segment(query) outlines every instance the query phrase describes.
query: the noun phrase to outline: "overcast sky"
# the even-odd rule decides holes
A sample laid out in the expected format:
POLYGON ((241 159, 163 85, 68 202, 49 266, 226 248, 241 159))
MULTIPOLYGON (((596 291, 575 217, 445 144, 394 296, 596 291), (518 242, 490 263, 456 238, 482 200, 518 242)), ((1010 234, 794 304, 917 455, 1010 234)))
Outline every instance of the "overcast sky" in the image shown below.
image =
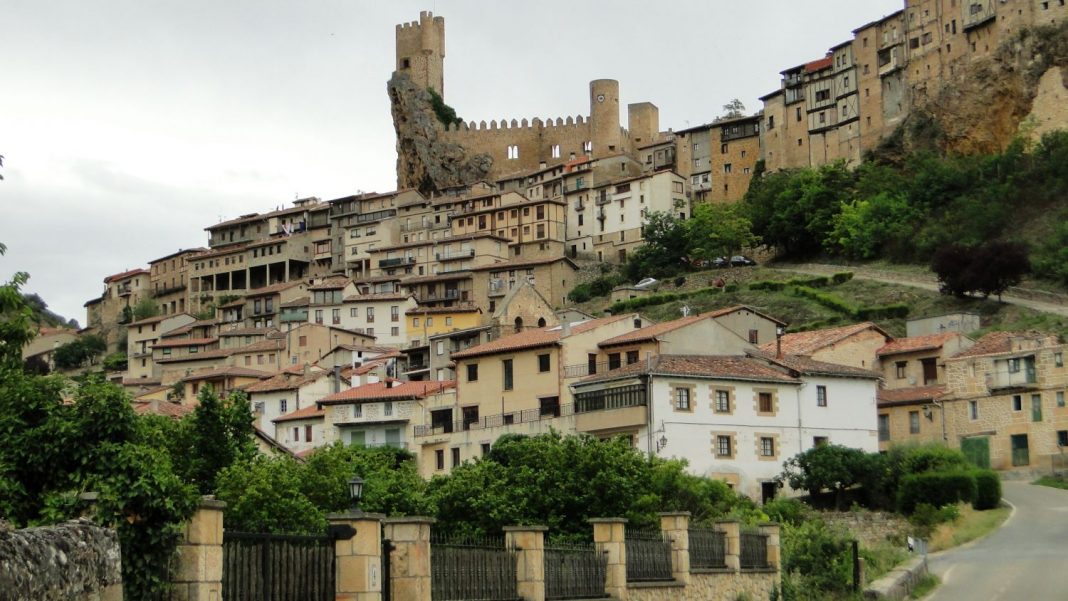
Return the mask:
POLYGON ((648 100, 659 106, 662 130, 709 122, 735 96, 752 112, 761 108, 757 97, 777 88, 780 70, 823 56, 829 47, 851 38, 851 29, 901 8, 903 0, 596 1, 326 0, 187 0, 166 2, 137 0, 6 0, 0 17, 0 154, 5 156, 0 185, 0 239, 10 250, 0 261, 0 279, 19 269, 32 274, 27 290, 41 294, 54 311, 85 324, 84 302, 103 291, 102 278, 184 248, 206 245, 205 226, 246 213, 268 211, 301 195, 327 200, 362 191, 385 191, 395 188, 395 139, 385 86, 394 65, 394 26, 430 9, 446 19, 445 97, 463 119, 481 121, 588 114, 588 81, 602 77, 620 80, 621 105, 648 100))

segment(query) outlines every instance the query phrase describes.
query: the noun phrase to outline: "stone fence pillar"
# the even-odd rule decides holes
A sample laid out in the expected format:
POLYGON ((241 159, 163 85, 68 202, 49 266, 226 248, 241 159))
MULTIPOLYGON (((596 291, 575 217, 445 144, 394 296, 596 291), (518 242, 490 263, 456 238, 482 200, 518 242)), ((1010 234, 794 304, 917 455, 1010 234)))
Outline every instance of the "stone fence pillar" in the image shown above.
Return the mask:
POLYGON ((725 555, 725 563, 727 568, 735 571, 739 571, 741 567, 740 556, 741 551, 740 544, 740 522, 736 520, 721 520, 716 522, 716 529, 720 531, 724 532, 726 550, 725 555))
POLYGON ((405 517, 401 518, 388 518, 383 521, 384 538, 390 541, 393 549, 390 560, 390 574, 382 574, 383 579, 390 578, 390 590, 392 598, 398 601, 431 601, 431 573, 430 540, 431 528, 435 520, 428 517, 405 517))
POLYGON ((672 553, 671 557, 673 578, 677 581, 688 585, 690 580, 689 529, 690 512, 668 512, 660 513, 662 533, 672 540, 672 553))
POLYGON ((223 511, 226 504, 211 497, 204 497, 192 518, 186 523, 181 540, 178 544, 172 572, 172 584, 171 601, 222 601, 223 543, 223 511))
POLYGON ((625 525, 628 521, 624 518, 595 518, 588 521, 594 526, 594 541, 597 551, 605 554, 607 560, 605 593, 611 597, 620 601, 625 601, 628 597, 626 562, 625 525))
POLYGON ((345 513, 327 515, 331 527, 349 526, 355 529, 356 533, 351 539, 340 539, 335 540, 336 586, 335 600, 340 601, 382 601, 381 549, 382 545, 382 515, 366 513, 359 511, 352 511, 345 513))
POLYGON ((545 601, 545 586, 544 537, 548 528, 544 526, 511 526, 504 528, 506 546, 516 549, 517 557, 517 593, 525 601, 545 601))
POLYGON ((780 524, 773 522, 772 523, 762 524, 759 527, 759 532, 767 537, 766 540, 767 562, 769 566, 775 568, 777 572, 781 570, 780 524))

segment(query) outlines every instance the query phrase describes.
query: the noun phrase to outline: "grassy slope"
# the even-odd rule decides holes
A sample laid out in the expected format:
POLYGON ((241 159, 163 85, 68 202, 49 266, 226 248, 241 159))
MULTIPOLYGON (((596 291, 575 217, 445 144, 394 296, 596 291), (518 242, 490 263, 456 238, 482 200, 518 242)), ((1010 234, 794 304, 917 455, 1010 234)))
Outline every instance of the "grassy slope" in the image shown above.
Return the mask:
MULTIPOLYGON (((639 312, 656 321, 667 321, 681 316, 681 306, 688 305, 695 313, 738 304, 744 304, 789 322, 791 331, 843 325, 856 322, 852 316, 836 312, 808 299, 795 296, 788 289, 776 292, 747 290, 747 282, 762 280, 787 280, 798 275, 762 267, 715 270, 688 274, 684 285, 677 289, 672 281, 662 282, 659 293, 698 289, 708 286, 718 277, 722 277, 729 283, 740 284, 737 292, 699 295, 684 300, 642 308, 639 312)), ((995 330, 1040 329, 1068 336, 1068 319, 1013 305, 1001 304, 994 300, 958 299, 922 289, 862 280, 854 280, 821 289, 839 296, 857 306, 870 306, 904 302, 910 306, 910 317, 921 317, 961 311, 981 314, 983 329, 975 335, 995 330)), ((905 336, 905 319, 878 320, 879 325, 895 336, 905 336)), ((607 298, 598 298, 583 304, 580 308, 600 316, 610 304, 607 298)))

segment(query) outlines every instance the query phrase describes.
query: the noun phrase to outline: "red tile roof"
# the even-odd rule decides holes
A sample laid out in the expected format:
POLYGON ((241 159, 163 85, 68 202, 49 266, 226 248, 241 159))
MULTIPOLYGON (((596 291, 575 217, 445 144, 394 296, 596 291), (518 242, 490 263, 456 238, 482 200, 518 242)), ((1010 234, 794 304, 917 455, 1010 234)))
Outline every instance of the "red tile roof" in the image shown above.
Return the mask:
MULTIPOLYGON (((452 360, 514 351, 529 348, 535 348, 554 345, 558 343, 561 337, 562 326, 533 329, 502 337, 496 340, 469 348, 460 352, 451 354, 452 360)), ((625 319, 633 318, 636 314, 627 314, 580 322, 571 326, 572 335, 588 331, 601 326, 625 319)))
POLYGON ((913 352, 927 350, 939 349, 948 341, 962 335, 956 332, 945 332, 942 333, 920 336, 901 338, 891 341, 877 351, 877 355, 881 356, 913 352))
POLYGON ((229 330, 220 330, 218 333, 218 337, 246 336, 265 336, 270 332, 279 330, 272 328, 249 328, 237 328, 229 330))
POLYGON ((747 310, 760 315, 774 322, 781 323, 777 320, 763 315, 743 305, 738 305, 708 312, 648 326, 610 339, 599 343, 600 347, 614 346, 654 340, 666 333, 706 319, 719 317, 740 311, 747 310))
POLYGON ((330 278, 326 278, 316 284, 308 286, 308 291, 321 290, 325 290, 342 289, 352 282, 349 278, 343 277, 332 277, 330 278))
POLYGON ((781 357, 777 357, 773 352, 759 351, 751 351, 747 354, 805 375, 860 378, 869 379, 878 379, 882 377, 881 373, 871 370, 850 366, 814 360, 805 356, 785 354, 781 357))
POLYGON ((148 401, 133 401, 133 407, 136 413, 141 414, 151 413, 179 419, 190 413, 195 409, 191 406, 183 405, 167 401, 160 401, 156 402, 148 401))
POLYGON ((877 406, 882 407, 901 405, 918 404, 929 401, 935 400, 945 393, 945 386, 923 386, 898 389, 881 389, 877 391, 877 406))
POLYGON ((323 418, 325 415, 325 411, 315 404, 313 404, 293 412, 285 414, 271 421, 275 423, 309 419, 323 418))
POLYGON ((788 383, 795 384, 799 381, 783 371, 755 358, 743 356, 683 355, 658 355, 611 371, 587 377, 579 381, 580 384, 632 377, 645 374, 713 378, 722 379, 788 383))
POLYGON ((153 344, 153 348, 164 348, 190 346, 204 346, 218 342, 218 338, 191 338, 187 339, 183 338, 171 338, 158 341, 153 344))
POLYGON ((323 377, 332 375, 329 371, 313 370, 309 373, 305 374, 302 366, 294 366, 296 369, 287 369, 269 378, 251 385, 244 390, 250 393, 262 393, 286 390, 294 390, 318 380, 323 377))
POLYGON ((186 382, 225 377, 240 377, 266 379, 272 376, 270 373, 243 367, 231 366, 222 367, 209 369, 194 373, 183 378, 181 381, 186 382))
POLYGON ((386 382, 380 382, 347 389, 327 396, 320 400, 320 404, 335 404, 389 400, 407 400, 420 399, 455 387, 455 381, 429 381, 403 382, 393 380, 386 382))
MULTIPOLYGON (((812 355, 815 351, 825 348, 868 329, 873 329, 884 336, 888 341, 893 338, 884 330, 872 322, 864 322, 840 327, 786 334, 781 339, 781 349, 783 354, 798 355, 812 355)), ((774 353, 777 351, 777 343, 773 341, 759 346, 762 351, 774 353)))
POLYGON ((120 280, 143 274, 147 275, 151 272, 143 268, 138 268, 107 276, 104 280, 105 283, 110 283, 113 281, 120 280))
POLYGON ((827 57, 804 64, 804 70, 809 73, 814 72, 829 68, 833 65, 833 56, 827 56, 827 57))
POLYGON ((1012 343, 1013 339, 1022 339, 1037 342, 1045 341, 1050 335, 1039 331, 1030 330, 1028 331, 1008 331, 992 332, 982 337, 971 347, 954 355, 953 358, 960 358, 1009 352, 1013 350, 1012 343))
POLYGON ((294 280, 287 282, 280 282, 260 288, 249 290, 246 297, 254 297, 268 295, 280 292, 295 287, 303 285, 304 282, 299 280, 294 280))
POLYGON ((468 271, 476 272, 485 271, 501 271, 548 264, 564 261, 577 270, 577 266, 570 258, 564 257, 556 257, 554 258, 547 258, 505 261, 477 266, 469 267, 468 271))

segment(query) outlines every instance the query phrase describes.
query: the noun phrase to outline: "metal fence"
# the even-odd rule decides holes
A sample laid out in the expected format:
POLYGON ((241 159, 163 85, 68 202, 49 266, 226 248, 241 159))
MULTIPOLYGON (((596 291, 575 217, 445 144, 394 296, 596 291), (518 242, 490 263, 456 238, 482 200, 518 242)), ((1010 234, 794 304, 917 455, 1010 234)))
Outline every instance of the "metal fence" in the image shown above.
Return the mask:
POLYGON ((457 432, 465 430, 476 430, 544 420, 570 416, 575 413, 574 404, 565 404, 544 408, 536 408, 513 412, 479 417, 478 419, 438 422, 427 425, 414 425, 414 437, 434 436, 446 433, 457 432))
POLYGON ((223 601, 333 601, 335 594, 335 540, 327 535, 316 536, 248 533, 228 531, 224 533, 223 556, 223 601))
POLYGON ((689 551, 691 568, 700 569, 726 568, 726 541, 724 532, 700 528, 690 528, 689 533, 689 551))
POLYGON ((544 566, 546 599, 581 599, 606 597, 605 589, 607 558, 591 544, 582 544, 550 543, 544 549, 544 566))
POLYGON ((625 537, 627 582, 654 581, 673 581, 671 557, 671 540, 658 530, 631 529, 627 528, 625 537))
POLYGON ((437 601, 509 601, 518 599, 517 587, 516 556, 514 550, 507 548, 502 538, 445 537, 431 533, 431 582, 432 600, 437 601))
POLYGON ((755 569, 768 567, 767 556, 767 535, 762 534, 757 531, 747 531, 743 530, 740 535, 740 565, 741 569, 755 569))

